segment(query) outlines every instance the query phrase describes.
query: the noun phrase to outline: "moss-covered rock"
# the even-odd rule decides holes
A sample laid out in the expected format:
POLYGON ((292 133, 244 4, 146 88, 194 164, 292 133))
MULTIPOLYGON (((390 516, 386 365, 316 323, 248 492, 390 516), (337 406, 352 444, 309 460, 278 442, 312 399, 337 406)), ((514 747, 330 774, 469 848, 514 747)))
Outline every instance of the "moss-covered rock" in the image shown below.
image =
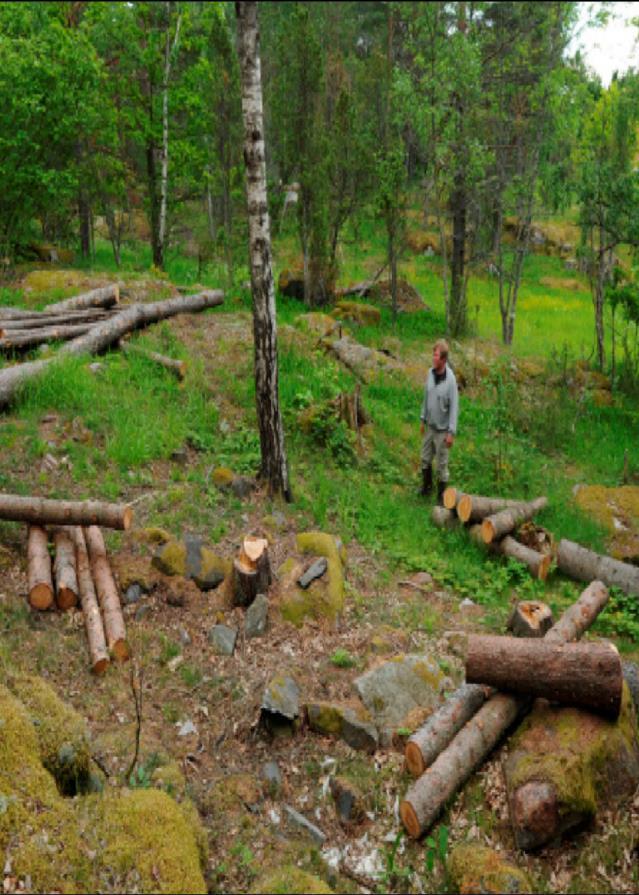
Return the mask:
POLYGON ((71 795, 89 790, 91 758, 87 725, 77 712, 61 700, 50 685, 38 676, 12 677, 8 682, 11 690, 26 708, 37 735, 40 757, 44 766, 53 776, 62 794, 71 795))
POLYGON ((302 870, 294 865, 286 865, 269 872, 255 881, 252 885, 253 891, 258 895, 295 895, 295 893, 308 893, 308 895, 330 895, 333 891, 323 880, 302 870))
POLYGON ((295 323, 302 329, 319 337, 325 337, 331 334, 338 326, 334 317, 318 312, 310 312, 297 317, 295 323))
POLYGON ((370 715, 361 705, 356 707, 325 702, 315 702, 307 705, 306 709, 309 725, 313 731, 327 735, 339 737, 355 749, 372 753, 376 750, 379 744, 378 732, 371 722, 370 715))
POLYGON ((217 586, 231 573, 232 567, 232 561, 219 555, 209 548, 203 546, 200 550, 200 559, 199 568, 192 578, 200 589, 209 590, 217 586))
POLYGON ((127 556, 115 556, 112 561, 113 567, 117 577, 121 591, 126 592, 131 585, 138 584, 142 590, 148 593, 153 589, 155 582, 155 576, 148 558, 127 556))
POLYGON ((514 893, 529 893, 533 891, 532 883, 526 873, 507 861, 498 853, 492 849, 472 843, 458 846, 452 850, 448 858, 447 867, 454 890, 464 895, 471 895, 471 893, 514 893))
POLYGON ((343 563, 346 558, 346 551, 339 541, 330 534, 316 531, 312 531, 297 535, 297 548, 301 554, 312 554, 325 557, 328 562, 327 576, 315 581, 305 590, 297 586, 290 578, 295 561, 289 565, 285 571, 289 580, 281 588, 279 607, 283 618, 298 626, 302 624, 306 618, 325 619, 334 623, 343 611, 344 601, 343 563))
POLYGON ((381 318, 381 313, 378 307, 365 303, 345 300, 337 301, 332 314, 336 319, 345 320, 350 320, 362 325, 379 325, 381 318))
POLYGON ((234 477, 234 473, 229 468, 223 467, 218 467, 212 472, 211 480, 216 487, 223 489, 231 487, 234 477))
POLYGON ((621 714, 615 722, 591 713, 570 707, 556 707, 539 701, 531 714, 512 739, 509 754, 504 766, 511 821, 518 846, 527 849, 536 848, 591 819, 599 809, 616 803, 633 792, 639 782, 639 738, 634 707, 628 686, 624 681, 621 714))
POLYGON ((184 799, 186 792, 186 779, 178 762, 173 761, 155 768, 151 776, 151 782, 157 788, 162 790, 173 797, 177 800, 184 799))
POLYGON ((134 536, 137 540, 143 543, 147 543, 153 545, 160 545, 168 543, 172 539, 170 534, 166 530, 156 526, 153 526, 138 530, 134 536))
POLYGON ((221 817, 245 812, 248 806, 258 805, 262 800, 262 788, 258 780, 250 774, 243 773, 229 775, 216 781, 201 798, 201 807, 208 814, 221 817))
POLYGON ((164 574, 170 576, 177 575, 184 576, 186 572, 187 552, 186 546, 183 542, 175 540, 171 540, 160 548, 153 558, 152 563, 154 567, 164 574))
POLYGON ((614 558, 624 561, 636 561, 639 557, 639 487, 627 485, 611 489, 601 485, 581 485, 576 492, 575 501, 582 510, 603 525, 609 533, 608 550, 614 558))

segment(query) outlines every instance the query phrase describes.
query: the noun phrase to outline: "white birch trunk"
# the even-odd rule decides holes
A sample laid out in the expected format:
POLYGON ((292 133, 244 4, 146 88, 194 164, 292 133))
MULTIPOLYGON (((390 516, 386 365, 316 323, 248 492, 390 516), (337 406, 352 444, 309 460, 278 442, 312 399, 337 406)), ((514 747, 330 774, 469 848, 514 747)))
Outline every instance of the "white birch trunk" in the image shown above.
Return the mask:
POLYGON ((244 154, 246 174, 249 232, 249 247, 253 305, 254 343, 254 359, 257 413, 261 448, 261 466, 260 475, 266 482, 271 493, 283 495, 287 500, 291 500, 282 421, 279 404, 275 294, 272 270, 270 226, 267 198, 259 37, 256 2, 236 2, 244 130, 244 154))
POLYGON ((169 114, 168 110, 169 92, 169 85, 172 63, 172 58, 177 48, 181 24, 181 13, 177 18, 175 35, 172 44, 170 37, 170 2, 166 2, 167 24, 162 95, 162 142, 161 165, 160 201, 158 240, 161 253, 164 259, 166 232, 168 181, 169 149, 169 114))

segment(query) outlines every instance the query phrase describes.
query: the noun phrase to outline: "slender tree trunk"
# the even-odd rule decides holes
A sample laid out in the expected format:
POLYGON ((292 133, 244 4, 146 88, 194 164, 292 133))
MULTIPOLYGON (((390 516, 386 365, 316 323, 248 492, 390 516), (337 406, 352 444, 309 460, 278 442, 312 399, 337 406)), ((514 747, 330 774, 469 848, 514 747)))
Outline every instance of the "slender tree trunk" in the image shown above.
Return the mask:
POLYGON ((78 202, 79 227, 80 231, 80 251, 82 259, 89 259, 91 255, 91 235, 90 206, 83 190, 79 193, 78 202))
POLYGON ((244 149, 248 207, 251 275, 253 297, 254 355, 257 412, 261 449, 261 477, 267 482, 270 493, 283 495, 286 500, 291 500, 282 421, 279 403, 276 312, 271 253, 270 224, 267 200, 265 154, 263 128, 262 95, 257 3, 246 0, 235 4, 238 26, 239 53, 241 74, 242 108, 245 132, 244 149))
POLYGON ((605 360, 604 323, 603 311, 604 305, 604 295, 606 272, 606 254, 604 246, 604 234, 601 226, 599 229, 599 241, 596 278, 594 298, 595 312, 595 324, 597 348, 597 357, 599 369, 603 371, 605 360))
POLYGON ((156 160, 156 146, 151 138, 146 145, 147 180, 149 195, 149 204, 152 254, 153 264, 161 270, 164 265, 163 246, 159 239, 159 210, 160 206, 158 192, 156 160))
POLYGON ((459 170, 456 176, 456 186, 451 200, 453 224, 451 266, 451 311, 450 315, 451 335, 456 336, 463 334, 466 328, 465 276, 465 256, 467 201, 463 172, 459 170))
POLYGON ((397 254, 395 232, 394 226, 391 224, 388 229, 388 256, 390 272, 390 281, 392 304, 393 321, 397 321, 398 306, 397 283, 397 254))
POLYGON ((167 1, 165 5, 167 18, 162 95, 162 137, 161 160, 158 235, 158 241, 163 263, 165 256, 168 183, 169 149, 169 85, 172 63, 172 57, 177 47, 181 23, 181 14, 177 19, 174 39, 171 43, 170 28, 170 19, 171 3, 167 1))

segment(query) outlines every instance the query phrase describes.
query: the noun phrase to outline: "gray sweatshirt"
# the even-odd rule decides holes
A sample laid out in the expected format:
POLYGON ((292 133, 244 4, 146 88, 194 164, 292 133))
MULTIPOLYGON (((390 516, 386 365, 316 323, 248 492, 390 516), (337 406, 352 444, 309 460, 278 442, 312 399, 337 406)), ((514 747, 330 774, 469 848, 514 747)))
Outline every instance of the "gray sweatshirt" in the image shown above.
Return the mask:
POLYGON ((445 378, 436 384, 434 370, 430 369, 425 385, 424 396, 420 419, 428 425, 440 431, 447 431, 454 435, 456 434, 458 416, 458 390, 455 376, 451 368, 447 365, 445 369, 445 378))

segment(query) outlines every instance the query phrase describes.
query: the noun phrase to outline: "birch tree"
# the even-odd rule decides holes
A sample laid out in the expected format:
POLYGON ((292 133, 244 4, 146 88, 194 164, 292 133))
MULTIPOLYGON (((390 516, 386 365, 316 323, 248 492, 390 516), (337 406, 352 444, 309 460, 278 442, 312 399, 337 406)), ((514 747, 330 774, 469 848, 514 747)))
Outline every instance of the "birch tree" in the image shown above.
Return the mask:
POLYGON ((249 259, 253 299, 254 359, 257 412, 261 449, 260 477, 266 481, 270 493, 282 495, 286 500, 291 500, 282 421, 279 404, 276 315, 271 249, 270 226, 267 198, 259 36, 256 2, 236 2, 241 84, 249 232, 249 259))

